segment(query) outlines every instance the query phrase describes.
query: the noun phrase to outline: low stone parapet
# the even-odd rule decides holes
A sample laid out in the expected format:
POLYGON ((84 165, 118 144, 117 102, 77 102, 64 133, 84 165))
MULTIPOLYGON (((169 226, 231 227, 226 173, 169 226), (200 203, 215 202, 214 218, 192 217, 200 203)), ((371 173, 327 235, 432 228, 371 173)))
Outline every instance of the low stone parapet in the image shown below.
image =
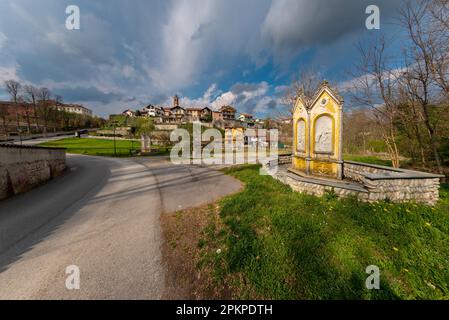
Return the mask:
POLYGON ((438 202, 439 196, 440 179, 445 176, 417 171, 362 163, 350 161, 345 161, 343 171, 345 179, 354 181, 363 184, 369 192, 369 201, 388 200, 395 202, 414 201, 433 205, 438 202))
POLYGON ((46 148, 26 146, 8 145, 0 145, 0 200, 15 194, 19 194, 29 190, 34 187, 39 185, 50 179, 59 175, 66 169, 66 156, 65 149, 61 148, 46 148))
MULTIPOLYGON (((395 202, 400 202, 413 201, 430 205, 435 205, 439 199, 439 194, 440 180, 444 176, 411 170, 393 168, 349 161, 344 163, 344 179, 340 180, 320 178, 311 176, 307 176, 289 168, 291 166, 279 164, 277 171, 274 171, 273 177, 286 184, 290 185, 294 191, 320 196, 332 191, 338 196, 342 197, 353 196, 363 201, 373 202, 385 200, 395 202)), ((267 171, 270 172, 270 167, 275 163, 267 163, 265 166, 267 171)))
POLYGON ((278 157, 278 164, 280 165, 291 164, 292 162, 292 154, 279 154, 278 157))

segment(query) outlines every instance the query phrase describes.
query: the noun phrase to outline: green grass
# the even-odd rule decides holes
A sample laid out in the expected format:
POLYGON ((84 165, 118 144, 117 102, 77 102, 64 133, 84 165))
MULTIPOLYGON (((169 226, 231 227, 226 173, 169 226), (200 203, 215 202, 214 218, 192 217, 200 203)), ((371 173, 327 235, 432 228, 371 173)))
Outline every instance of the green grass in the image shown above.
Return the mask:
MULTIPOLYGON (((114 156, 114 144, 113 140, 100 139, 86 138, 78 139, 80 138, 67 138, 59 140, 47 142, 39 145, 46 147, 61 147, 66 148, 68 153, 83 154, 87 155, 104 156, 114 156)), ((140 150, 140 142, 136 141, 132 142, 128 140, 116 140, 116 148, 117 156, 123 157, 131 155, 131 150, 140 150)))
POLYGON ((391 160, 384 160, 374 156, 368 156, 354 155, 348 154, 343 156, 344 160, 353 161, 371 164, 378 165, 388 166, 392 167, 392 163, 391 160))
POLYGON ((363 203, 353 199, 339 199, 331 194, 321 198, 292 192, 290 188, 268 176, 260 176, 256 165, 226 170, 227 173, 243 181, 246 186, 242 192, 228 197, 221 201, 220 223, 213 222, 203 231, 202 248, 203 257, 200 265, 211 265, 214 271, 214 280, 218 283, 231 283, 240 298, 301 299, 449 299, 449 190, 447 186, 442 188, 440 202, 435 208, 414 203, 394 204, 383 202, 373 204, 363 203), (369 290, 365 288, 365 281, 368 276, 365 271, 369 265, 379 266, 381 274, 381 290, 369 290), (216 252, 219 247, 221 253, 216 252))

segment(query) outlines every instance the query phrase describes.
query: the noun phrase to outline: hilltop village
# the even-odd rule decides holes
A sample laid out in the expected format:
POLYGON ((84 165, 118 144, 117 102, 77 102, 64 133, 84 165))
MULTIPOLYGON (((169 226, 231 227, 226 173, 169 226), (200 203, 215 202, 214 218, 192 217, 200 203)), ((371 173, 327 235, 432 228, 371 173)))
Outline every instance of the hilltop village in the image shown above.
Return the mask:
MULTIPOLYGON (((131 118, 139 117, 152 118, 156 125, 178 125, 192 123, 201 123, 206 125, 224 129, 229 128, 263 128, 264 120, 254 118, 252 114, 243 113, 237 114, 237 109, 229 105, 225 105, 216 110, 209 107, 184 107, 180 105, 179 98, 176 94, 173 98, 172 106, 157 106, 150 104, 139 110, 134 111, 130 109, 123 111, 121 115, 131 118)), ((111 119, 118 115, 111 115, 110 118, 111 119)))

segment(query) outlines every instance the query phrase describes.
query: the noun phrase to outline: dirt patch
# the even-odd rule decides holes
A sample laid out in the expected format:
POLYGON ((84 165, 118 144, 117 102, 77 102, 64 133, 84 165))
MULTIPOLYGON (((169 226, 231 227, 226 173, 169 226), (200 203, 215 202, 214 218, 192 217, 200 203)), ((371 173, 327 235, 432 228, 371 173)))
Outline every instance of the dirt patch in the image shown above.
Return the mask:
POLYGON ((197 208, 161 215, 161 223, 163 232, 164 240, 162 251, 166 274, 166 291, 163 298, 168 299, 232 299, 231 290, 225 285, 218 284, 213 279, 213 266, 202 263, 202 258, 206 253, 211 251, 211 248, 200 246, 200 242, 204 235, 204 230, 212 224, 216 225, 220 223, 219 213, 220 209, 219 202, 197 208))

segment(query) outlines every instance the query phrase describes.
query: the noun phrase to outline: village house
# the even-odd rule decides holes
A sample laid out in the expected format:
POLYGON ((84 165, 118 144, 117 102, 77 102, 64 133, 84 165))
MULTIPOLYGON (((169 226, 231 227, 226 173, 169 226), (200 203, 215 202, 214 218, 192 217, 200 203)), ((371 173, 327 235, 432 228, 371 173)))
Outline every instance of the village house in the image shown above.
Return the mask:
MULTIPOLYGON (((53 100, 48 100, 47 102, 49 106, 59 111, 64 111, 70 113, 78 114, 91 117, 93 115, 93 111, 81 105, 75 104, 66 104, 57 102, 53 100)), ((6 112, 4 113, 15 115, 16 109, 20 116, 24 116, 31 111, 32 109, 34 113, 34 108, 33 104, 21 101, 22 102, 18 102, 17 108, 13 102, 7 101, 0 101, 0 107, 6 112)), ((41 106, 39 101, 36 105, 38 109, 42 107, 41 106)))
POLYGON ((225 120, 235 120, 236 110, 236 109, 230 106, 222 106, 219 110, 222 114, 222 119, 225 120))
POLYGON ((212 121, 216 122, 219 121, 223 121, 223 117, 221 112, 219 111, 212 111, 212 121))
MULTIPOLYGON (((122 114, 128 117, 149 117, 154 118, 155 123, 166 124, 175 124, 199 122, 206 123, 212 123, 219 127, 232 127, 239 124, 238 120, 236 120, 236 109, 230 106, 223 106, 218 111, 214 110, 207 106, 189 107, 184 107, 180 106, 180 99, 176 94, 173 98, 172 106, 167 106, 161 107, 150 104, 141 109, 134 112, 130 109, 126 109, 122 114)), ((247 121, 253 123, 251 114, 246 116, 247 121)))
POLYGON ((91 117, 93 115, 92 110, 89 109, 81 105, 75 104, 60 104, 55 102, 56 109, 60 111, 64 111, 69 113, 73 113, 91 117))
POLYGON ((133 117, 135 116, 135 112, 130 109, 128 109, 124 111, 123 110, 122 114, 128 117, 133 117))
POLYGON ((254 119, 253 120, 253 115, 245 113, 244 113, 240 114, 240 115, 238 119, 243 122, 248 121, 253 121, 254 119))
POLYGON ((202 107, 204 108, 188 108, 186 109, 189 120, 189 122, 198 122, 202 121, 207 122, 211 122, 212 120, 212 111, 211 109, 207 107, 202 107))
POLYGON ((163 111, 161 107, 155 106, 150 104, 142 109, 141 114, 143 114, 150 117, 159 117, 163 116, 163 111))

